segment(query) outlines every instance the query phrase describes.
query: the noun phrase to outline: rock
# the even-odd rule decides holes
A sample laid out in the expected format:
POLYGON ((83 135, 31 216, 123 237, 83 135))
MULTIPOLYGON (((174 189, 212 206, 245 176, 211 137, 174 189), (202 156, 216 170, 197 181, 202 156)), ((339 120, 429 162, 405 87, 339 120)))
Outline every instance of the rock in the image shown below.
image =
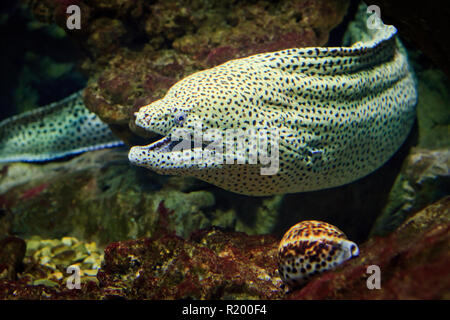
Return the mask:
POLYGON ((441 71, 433 68, 426 68, 419 63, 419 59, 416 53, 412 52, 411 58, 418 80, 419 101, 417 108, 418 140, 411 143, 415 146, 410 151, 404 162, 400 171, 389 193, 389 197, 376 222, 372 229, 371 234, 385 235, 394 230, 408 217, 430 204, 449 194, 450 186, 450 106, 449 81, 441 71))
POLYGON ((0 240, 0 279, 16 280, 16 275, 20 268, 22 264, 23 259, 25 255, 26 247, 25 241, 17 237, 10 236, 0 240))
POLYGON ((200 230, 193 234, 188 241, 175 236, 165 235, 156 239, 146 239, 110 244, 105 250, 105 263, 98 275, 100 286, 106 290, 110 287, 114 288, 119 296, 134 299, 272 299, 281 297, 283 290, 280 289, 281 281, 276 272, 276 253, 278 242, 270 236, 248 236, 242 233, 230 232, 226 233, 216 228, 200 230))
POLYGON ((377 235, 385 235, 396 229, 407 217, 423 208, 447 195, 450 188, 450 152, 448 149, 432 150, 413 148, 405 162, 402 170, 396 179, 390 194, 388 202, 372 229, 371 233, 377 235))
POLYGON ((404 222, 397 230, 387 237, 376 236, 360 246, 360 255, 342 265, 335 270, 314 278, 304 287, 288 295, 287 299, 445 299, 449 299, 450 285, 450 275, 447 268, 450 263, 450 196, 448 196, 417 213, 404 222), (380 267, 381 281, 381 289, 369 289, 367 283, 371 274, 367 274, 367 268, 372 265, 380 267))
MULTIPOLYGON (((90 243, 84 243, 75 238, 65 237, 61 239, 42 239, 38 237, 34 237, 26 241, 27 250, 25 254, 25 241, 21 240, 23 247, 21 265, 14 278, 5 278, 0 277, 0 299, 72 299, 76 298, 81 299, 98 298, 98 289, 96 276, 101 264, 103 257, 103 250, 90 243), (67 286, 67 280, 74 274, 66 272, 69 266, 78 266, 80 269, 80 275, 81 289, 77 290, 70 290, 67 286), (90 289, 90 293, 85 291, 90 289)), ((8 254, 11 260, 14 256, 9 249, 8 254)), ((2 257, 4 252, 0 247, 0 257, 2 257)), ((6 244, 4 248, 8 247, 6 244)))

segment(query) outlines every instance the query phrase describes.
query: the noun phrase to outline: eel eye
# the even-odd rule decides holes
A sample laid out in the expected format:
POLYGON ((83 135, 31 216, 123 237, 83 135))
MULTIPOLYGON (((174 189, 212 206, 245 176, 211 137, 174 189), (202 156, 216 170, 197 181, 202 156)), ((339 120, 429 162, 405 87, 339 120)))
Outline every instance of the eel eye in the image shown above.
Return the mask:
POLYGON ((174 121, 178 124, 182 125, 185 119, 185 114, 182 112, 178 112, 175 116, 174 121))

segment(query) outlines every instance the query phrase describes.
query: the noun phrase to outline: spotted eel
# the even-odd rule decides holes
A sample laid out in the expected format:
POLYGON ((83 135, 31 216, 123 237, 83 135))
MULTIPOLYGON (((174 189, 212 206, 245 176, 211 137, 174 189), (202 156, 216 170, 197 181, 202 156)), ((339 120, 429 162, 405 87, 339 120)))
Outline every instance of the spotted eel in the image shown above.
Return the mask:
POLYGON ((88 110, 83 103, 81 90, 62 100, 37 109, 14 116, 0 122, 0 162, 15 162, 19 161, 30 162, 52 160, 92 150, 123 145, 123 142, 117 139, 106 124, 96 115, 88 110))
MULTIPOLYGON (((163 98, 139 109, 135 119, 136 126, 163 136, 160 140, 146 146, 134 146, 129 153, 129 160, 134 164, 148 168, 162 174, 192 176, 236 193, 259 196, 310 191, 340 186, 364 177, 384 164, 400 147, 408 135, 414 122, 417 97, 415 78, 409 65, 405 51, 398 38, 396 27, 380 23, 379 29, 371 30, 366 27, 367 14, 359 17, 360 24, 350 28, 350 38, 354 42, 351 46, 295 48, 232 60, 213 68, 195 73, 174 84, 163 98), (209 158, 205 161, 189 161, 195 158, 195 153, 205 145, 197 145, 189 149, 178 150, 175 135, 182 129, 192 132, 200 122, 203 130, 214 129, 224 132, 229 129, 256 130, 277 129, 279 134, 279 166, 276 174, 261 174, 262 163, 227 163, 221 158, 209 158)), ((250 148, 249 139, 244 136, 247 155, 250 148)))

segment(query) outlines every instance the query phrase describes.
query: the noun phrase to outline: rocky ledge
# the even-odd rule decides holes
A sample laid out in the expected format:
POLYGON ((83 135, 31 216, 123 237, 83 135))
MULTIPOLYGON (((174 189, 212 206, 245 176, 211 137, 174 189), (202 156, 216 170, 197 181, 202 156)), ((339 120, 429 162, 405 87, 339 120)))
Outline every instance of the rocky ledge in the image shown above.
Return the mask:
MULTIPOLYGON (((154 237, 110 243, 104 251, 104 257, 98 258, 95 249, 70 238, 64 239, 47 251, 54 253, 59 249, 59 253, 75 251, 74 247, 84 247, 84 253, 80 256, 86 264, 90 249, 98 261, 103 261, 95 279, 90 278, 87 271, 79 289, 68 289, 67 284, 67 275, 47 281, 36 281, 37 277, 43 278, 54 271, 36 258, 40 257, 38 241, 26 243, 33 247, 25 252, 25 242, 18 238, 5 238, 0 251, 0 299, 7 299, 243 299, 450 299, 450 277, 448 267, 450 260, 450 197, 445 197, 412 216, 387 237, 374 236, 360 246, 360 255, 335 269, 316 276, 301 289, 288 293, 283 287, 276 269, 278 239, 268 235, 250 236, 240 232, 234 232, 212 227, 196 231, 186 240, 167 231, 154 237), (368 267, 374 265, 380 268, 380 289, 369 289, 372 282, 368 267)), ((73 263, 77 253, 66 254, 68 264, 73 263)))

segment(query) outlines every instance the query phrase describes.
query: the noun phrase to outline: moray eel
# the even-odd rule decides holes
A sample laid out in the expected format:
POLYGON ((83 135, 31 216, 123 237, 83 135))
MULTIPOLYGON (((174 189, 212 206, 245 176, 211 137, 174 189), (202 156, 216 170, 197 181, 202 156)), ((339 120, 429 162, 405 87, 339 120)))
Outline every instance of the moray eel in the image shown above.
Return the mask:
POLYGON ((98 116, 88 110, 84 105, 80 91, 62 100, 37 109, 14 116, 0 122, 0 162, 16 162, 21 161, 25 162, 48 161, 92 150, 123 145, 123 142, 117 139, 106 124, 102 122, 98 116))
MULTIPOLYGON (((139 109, 135 121, 137 126, 160 135, 162 139, 146 146, 134 146, 129 153, 129 160, 134 164, 148 168, 162 174, 192 176, 236 193, 260 196, 318 190, 343 185, 364 177, 384 164, 400 147, 408 135, 414 122, 417 97, 415 80, 404 49, 399 41, 395 27, 382 24, 375 31, 366 27, 367 14, 363 11, 347 38, 354 42, 351 46, 295 48, 233 60, 213 68, 195 73, 174 84, 163 98, 139 109), (193 148, 177 149, 180 129, 193 133, 200 122, 202 133, 214 128, 223 133, 231 129, 254 130, 258 131, 276 129, 280 137, 273 150, 278 151, 276 174, 261 174, 264 163, 237 162, 232 164, 223 160, 225 153, 218 152, 202 161, 192 161, 205 145, 196 143, 193 148)), ((241 160, 251 149, 250 138, 244 134, 245 155, 236 153, 234 160, 241 160)))

